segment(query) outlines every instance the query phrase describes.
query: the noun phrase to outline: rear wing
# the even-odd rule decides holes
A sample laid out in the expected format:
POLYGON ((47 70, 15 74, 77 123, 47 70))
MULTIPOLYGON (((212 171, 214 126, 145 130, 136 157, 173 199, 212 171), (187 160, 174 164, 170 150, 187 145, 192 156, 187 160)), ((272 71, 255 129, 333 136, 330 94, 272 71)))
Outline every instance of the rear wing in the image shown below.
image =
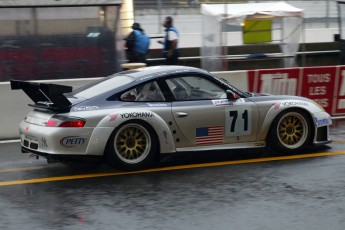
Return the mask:
POLYGON ((53 84, 39 83, 29 82, 17 80, 10 80, 12 90, 16 90, 21 89, 35 102, 35 106, 40 107, 40 105, 46 105, 44 106, 60 109, 70 106, 71 102, 62 94, 72 92, 72 87, 68 86, 53 84))

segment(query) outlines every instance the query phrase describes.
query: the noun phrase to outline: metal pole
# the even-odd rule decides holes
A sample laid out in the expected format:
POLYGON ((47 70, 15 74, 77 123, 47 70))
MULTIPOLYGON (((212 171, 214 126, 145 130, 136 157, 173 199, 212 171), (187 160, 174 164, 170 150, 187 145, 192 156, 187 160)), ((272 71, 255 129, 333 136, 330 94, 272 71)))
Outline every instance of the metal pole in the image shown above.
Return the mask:
POLYGON ((37 8, 33 7, 32 9, 31 7, 31 13, 33 24, 33 30, 34 36, 37 36, 38 34, 38 25, 37 12, 37 8))
POLYGON ((326 23, 326 28, 329 28, 329 23, 330 25, 329 21, 330 13, 330 1, 326 1, 326 19, 325 17, 326 23))
POLYGON ((157 0, 157 4, 158 18, 158 33, 162 33, 162 29, 161 22, 162 21, 161 14, 161 7, 162 5, 161 0, 157 0))
POLYGON ((221 38, 222 52, 222 70, 223 70, 227 71, 228 69, 227 50, 228 48, 227 45, 227 38, 226 23, 226 19, 228 14, 227 9, 227 0, 224 0, 224 16, 225 20, 222 20, 221 38))
POLYGON ((302 67, 305 67, 307 63, 306 62, 306 53, 305 55, 306 47, 306 38, 305 33, 304 16, 302 19, 302 32, 301 30, 302 34, 302 53, 303 51, 302 58, 302 67))

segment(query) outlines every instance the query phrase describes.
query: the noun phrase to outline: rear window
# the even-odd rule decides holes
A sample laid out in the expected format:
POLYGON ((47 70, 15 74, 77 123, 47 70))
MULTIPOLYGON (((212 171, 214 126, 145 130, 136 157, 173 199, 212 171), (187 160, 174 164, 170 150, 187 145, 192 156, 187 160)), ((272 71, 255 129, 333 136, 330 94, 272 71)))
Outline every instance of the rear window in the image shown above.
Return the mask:
POLYGON ((75 90, 67 95, 65 96, 70 97, 88 99, 92 98, 96 96, 126 85, 129 84, 135 80, 131 77, 126 76, 122 75, 117 75, 113 77, 102 78, 102 79, 89 84, 85 86, 75 90))

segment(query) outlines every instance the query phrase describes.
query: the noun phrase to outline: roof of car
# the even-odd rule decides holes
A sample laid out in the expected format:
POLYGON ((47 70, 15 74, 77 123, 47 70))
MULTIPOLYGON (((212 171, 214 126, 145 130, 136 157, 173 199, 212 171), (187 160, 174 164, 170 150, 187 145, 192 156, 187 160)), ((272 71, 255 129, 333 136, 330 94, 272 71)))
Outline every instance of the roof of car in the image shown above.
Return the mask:
POLYGON ((150 67, 145 67, 132 70, 124 71, 117 74, 126 75, 134 78, 137 80, 147 80, 159 77, 165 77, 163 76, 174 74, 174 73, 193 72, 208 74, 208 71, 201 69, 193 67, 183 66, 154 66, 150 67))

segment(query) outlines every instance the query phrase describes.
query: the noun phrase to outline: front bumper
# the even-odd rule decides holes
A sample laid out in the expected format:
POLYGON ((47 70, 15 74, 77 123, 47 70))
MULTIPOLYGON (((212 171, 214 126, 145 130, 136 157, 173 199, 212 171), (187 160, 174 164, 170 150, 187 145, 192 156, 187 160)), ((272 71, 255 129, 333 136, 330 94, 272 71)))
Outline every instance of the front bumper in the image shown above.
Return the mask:
POLYGON ((320 112, 318 113, 314 113, 313 119, 314 121, 315 133, 313 141, 314 146, 315 145, 321 145, 331 143, 332 140, 330 139, 329 134, 329 128, 332 123, 331 116, 326 112, 320 112))

